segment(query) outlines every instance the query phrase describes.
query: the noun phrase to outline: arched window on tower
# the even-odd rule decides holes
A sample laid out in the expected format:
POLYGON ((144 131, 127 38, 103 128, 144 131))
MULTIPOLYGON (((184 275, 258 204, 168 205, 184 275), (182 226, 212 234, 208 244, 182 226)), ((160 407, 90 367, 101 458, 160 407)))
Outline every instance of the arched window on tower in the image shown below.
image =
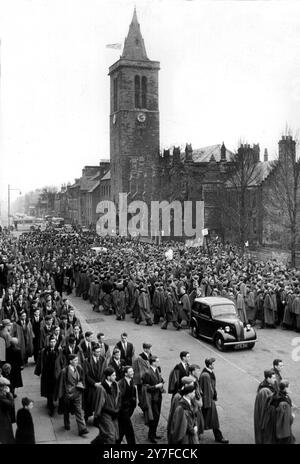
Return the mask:
POLYGON ((147 108, 147 77, 143 76, 142 79, 142 108, 147 108))
POLYGON ((136 75, 135 78, 135 108, 140 108, 140 76, 136 75))
POLYGON ((116 76, 113 81, 113 110, 114 112, 118 110, 118 79, 116 76))

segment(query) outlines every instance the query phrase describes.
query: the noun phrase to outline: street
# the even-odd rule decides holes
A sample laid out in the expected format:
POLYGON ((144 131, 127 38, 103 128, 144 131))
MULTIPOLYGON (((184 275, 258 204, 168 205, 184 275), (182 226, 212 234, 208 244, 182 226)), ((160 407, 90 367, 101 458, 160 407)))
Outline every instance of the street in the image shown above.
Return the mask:
MULTIPOLYGON (((90 303, 72 295, 70 299, 81 319, 83 331, 92 330, 95 336, 100 331, 105 333, 108 345, 112 348, 119 339, 121 332, 128 332, 128 340, 134 343, 137 355, 142 351, 142 342, 152 343, 152 354, 159 355, 163 378, 167 384, 170 371, 179 361, 179 351, 189 350, 191 354, 191 362, 199 364, 203 369, 205 357, 216 357, 215 369, 218 397, 217 407, 219 415, 221 430, 230 443, 241 444, 254 444, 253 415, 255 395, 258 384, 263 378, 263 371, 272 367, 272 360, 279 357, 284 363, 283 377, 290 381, 291 397, 296 407, 300 405, 299 376, 299 364, 291 358, 294 347, 291 342, 298 337, 295 332, 278 329, 258 329, 258 342, 253 350, 244 350, 219 353, 211 344, 192 338, 188 330, 176 331, 170 325, 167 331, 162 331, 159 326, 136 325, 128 314, 125 321, 117 321, 115 317, 93 312, 90 303)), ((33 374, 34 366, 30 364, 23 371, 23 388, 17 390, 16 408, 20 407, 21 396, 30 396, 35 402, 33 413, 37 443, 89 443, 97 434, 98 430, 89 423, 90 434, 84 438, 78 436, 75 418, 71 419, 71 431, 65 431, 63 427, 63 417, 56 414, 51 418, 47 415, 46 399, 39 396, 39 378, 33 374)), ((137 407, 133 420, 138 443, 147 443, 148 428, 144 425, 141 411, 137 407)), ((164 438, 158 443, 166 443, 166 428, 171 396, 166 393, 163 399, 162 412, 158 432, 164 438)), ((297 444, 300 442, 300 419, 299 408, 295 408, 295 418, 293 429, 297 444)), ((205 431, 201 443, 214 443, 213 431, 205 431)))

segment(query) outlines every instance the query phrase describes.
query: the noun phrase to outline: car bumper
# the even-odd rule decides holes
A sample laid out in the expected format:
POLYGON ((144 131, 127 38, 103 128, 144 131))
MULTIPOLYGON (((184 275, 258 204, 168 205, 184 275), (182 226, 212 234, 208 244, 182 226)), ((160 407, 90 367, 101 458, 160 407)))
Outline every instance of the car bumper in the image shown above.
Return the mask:
POLYGON ((249 340, 237 341, 232 341, 230 342, 224 341, 224 345, 234 346, 235 345, 246 345, 250 343, 256 343, 257 341, 257 339, 247 339, 249 340))

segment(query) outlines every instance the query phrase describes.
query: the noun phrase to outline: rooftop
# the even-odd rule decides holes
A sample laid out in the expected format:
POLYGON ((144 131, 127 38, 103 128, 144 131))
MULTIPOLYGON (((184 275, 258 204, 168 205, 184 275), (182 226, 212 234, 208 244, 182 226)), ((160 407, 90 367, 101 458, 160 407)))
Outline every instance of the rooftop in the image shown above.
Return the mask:
POLYGON ((101 179, 101 181, 110 180, 111 178, 111 171, 109 170, 101 179))

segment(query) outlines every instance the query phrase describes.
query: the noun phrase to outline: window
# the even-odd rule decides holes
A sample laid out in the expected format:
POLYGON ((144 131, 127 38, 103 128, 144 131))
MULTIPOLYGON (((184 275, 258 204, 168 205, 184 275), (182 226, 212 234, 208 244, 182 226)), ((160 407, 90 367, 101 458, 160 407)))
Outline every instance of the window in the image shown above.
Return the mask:
POLYGON ((116 76, 113 81, 113 110, 114 112, 118 110, 118 79, 116 76))
POLYGON ((195 301, 192 309, 198 313, 198 314, 207 318, 207 319, 211 317, 210 307, 208 305, 195 301))
POLYGON ((135 108, 140 108, 140 78, 137 74, 135 77, 135 108))
POLYGON ((147 106, 147 79, 144 75, 142 78, 142 108, 146 108, 147 106))
POLYGON ((211 317, 211 313, 210 308, 208 305, 202 303, 200 304, 199 313, 200 315, 209 318, 211 317))
POLYGON ((236 318, 236 310, 234 304, 220 304, 222 305, 217 305, 212 307, 212 315, 214 318, 222 316, 235 316, 236 318))

